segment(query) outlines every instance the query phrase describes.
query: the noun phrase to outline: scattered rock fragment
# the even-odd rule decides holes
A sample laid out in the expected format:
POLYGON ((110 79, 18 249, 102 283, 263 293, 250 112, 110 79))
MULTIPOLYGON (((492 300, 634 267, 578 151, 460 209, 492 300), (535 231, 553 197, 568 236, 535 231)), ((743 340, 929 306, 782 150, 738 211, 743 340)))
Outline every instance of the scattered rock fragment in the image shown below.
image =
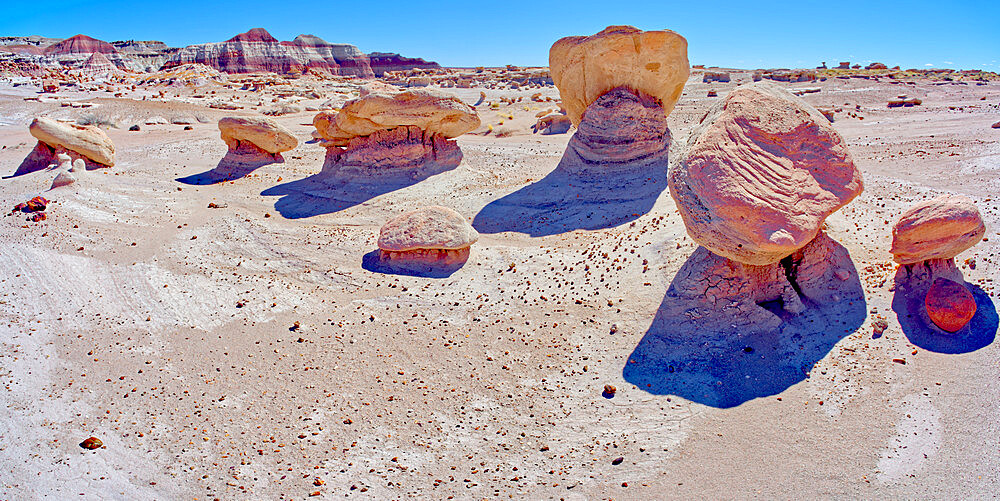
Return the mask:
POLYGON ((92 450, 98 449, 104 446, 103 442, 99 439, 95 437, 89 437, 79 444, 81 448, 92 450))

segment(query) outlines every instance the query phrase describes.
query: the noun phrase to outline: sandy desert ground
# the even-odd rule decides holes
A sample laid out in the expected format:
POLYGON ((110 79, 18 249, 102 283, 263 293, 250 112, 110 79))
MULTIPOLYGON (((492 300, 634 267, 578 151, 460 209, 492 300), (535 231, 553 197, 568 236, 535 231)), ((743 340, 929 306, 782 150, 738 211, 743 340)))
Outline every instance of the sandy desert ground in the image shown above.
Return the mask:
MULTIPOLYGON (((116 166, 92 171, 70 187, 47 192, 54 173, 45 171, 0 180, 0 199, 9 207, 40 194, 52 200, 48 220, 34 224, 15 214, 0 218, 0 499, 367 499, 812 498, 992 498, 1000 486, 1000 349, 995 339, 1000 225, 1000 128, 1000 82, 978 85, 926 80, 905 83, 833 78, 785 87, 820 87, 803 98, 815 106, 840 107, 834 126, 844 136, 865 179, 865 192, 827 221, 828 233, 848 249, 866 299, 843 305, 843 316, 768 337, 717 338, 706 332, 686 332, 655 353, 677 353, 684 365, 653 364, 638 372, 628 367, 649 359, 647 334, 676 272, 695 250, 666 187, 665 171, 643 179, 626 176, 580 182, 552 175, 571 136, 531 134, 536 114, 555 105, 528 99, 539 90, 450 89, 471 105, 485 91, 480 131, 458 138, 465 158, 458 168, 392 191, 317 182, 325 150, 311 141, 313 111, 277 117, 302 143, 284 159, 217 184, 198 184, 227 154, 215 122, 222 116, 256 112, 211 109, 187 87, 163 96, 141 88, 116 98, 105 92, 63 92, 37 101, 37 88, 0 83, 0 174, 10 177, 36 144, 26 126, 37 115, 71 119, 92 112, 119 124, 106 130, 118 149, 116 166), (912 203, 943 193, 960 193, 974 200, 987 223, 987 239, 956 259, 967 281, 977 287, 984 319, 981 337, 950 344, 904 333, 893 307, 895 265, 889 252, 892 223, 912 203), (388 218, 430 204, 447 205, 470 219, 482 235, 465 267, 442 279, 379 273, 363 266, 388 218), (921 107, 886 108, 887 100, 903 93, 923 100, 921 107), (193 125, 144 125, 151 116, 190 117, 193 125), (106 446, 90 452, 77 445, 92 435, 106 446), (87 111, 60 106, 61 100, 97 103, 87 111), (873 335, 872 323, 884 317, 889 326, 882 336, 873 335), (491 109, 500 96, 525 99, 491 109), (618 388, 612 399, 602 395, 605 384, 618 388), (485 134, 487 124, 510 135, 485 134)), ((732 83, 705 83, 695 71, 671 117, 671 162, 709 106, 751 75, 738 71, 732 83)), ((559 98, 551 85, 542 96, 559 98)))

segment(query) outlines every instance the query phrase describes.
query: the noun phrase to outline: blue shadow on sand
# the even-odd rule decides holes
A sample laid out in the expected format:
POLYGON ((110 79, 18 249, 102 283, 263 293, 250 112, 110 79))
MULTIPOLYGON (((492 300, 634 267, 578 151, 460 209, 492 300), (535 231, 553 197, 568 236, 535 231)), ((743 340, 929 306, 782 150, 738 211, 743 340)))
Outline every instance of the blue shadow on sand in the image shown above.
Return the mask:
POLYGON ((421 263, 405 264, 395 263, 391 263, 383 259, 380 251, 377 249, 364 255, 362 259, 362 268, 373 273, 401 275, 425 278, 447 278, 464 266, 466 260, 454 263, 429 265, 421 263))
MULTIPOLYGON (((1000 320, 995 306, 987 293, 977 286, 966 282, 964 284, 972 294, 977 306, 975 315, 966 326, 954 333, 945 332, 934 325, 927 315, 924 303, 926 292, 932 279, 921 283, 910 272, 910 268, 902 265, 897 271, 895 278, 895 291, 892 303, 892 308, 903 331, 908 340, 917 347, 934 352, 948 354, 958 354, 972 352, 990 345, 995 339, 1000 320)), ((951 278, 962 284, 959 273, 957 269, 953 269, 951 278)))
POLYGON ((260 155, 229 151, 219 162, 216 167, 204 172, 175 179, 181 183, 191 185, 208 185, 241 179, 256 170, 264 166, 276 163, 283 163, 283 158, 279 153, 271 157, 260 155))
POLYGON ((306 178, 274 186, 263 191, 261 196, 276 196, 280 197, 275 203, 275 209, 284 217, 290 219, 308 218, 319 215, 335 213, 366 202, 374 198, 418 183, 434 175, 454 169, 458 166, 461 160, 461 152, 455 158, 440 162, 428 162, 419 168, 411 169, 404 173, 396 172, 379 172, 376 168, 366 171, 355 166, 343 166, 337 163, 335 148, 330 148, 321 172, 306 178))
MULTIPOLYGON (((779 316, 780 323, 771 318, 771 325, 757 324, 724 312, 704 298, 683 298, 672 292, 679 277, 691 275, 694 260, 689 258, 676 275, 661 304, 650 327, 627 360, 623 372, 624 379, 650 394, 679 396, 694 402, 718 408, 731 408, 753 399, 775 395, 806 379, 815 364, 827 355, 835 344, 861 326, 867 315, 863 290, 855 271, 847 282, 828 283, 828 289, 837 288, 843 298, 837 303, 821 305, 802 296, 806 310, 796 316, 782 311, 780 304, 747 305, 751 308, 761 308, 779 316)), ((834 256, 839 268, 856 270, 842 245, 834 256)), ((753 311, 758 318, 763 312, 753 311)))
POLYGON ((630 170, 618 170, 610 169, 605 172, 582 172, 570 166, 572 154, 567 149, 557 167, 542 179, 488 204, 474 217, 473 226, 479 233, 521 232, 533 237, 554 235, 580 229, 595 230, 617 226, 637 219, 650 211, 662 192, 667 188, 668 159, 630 170))

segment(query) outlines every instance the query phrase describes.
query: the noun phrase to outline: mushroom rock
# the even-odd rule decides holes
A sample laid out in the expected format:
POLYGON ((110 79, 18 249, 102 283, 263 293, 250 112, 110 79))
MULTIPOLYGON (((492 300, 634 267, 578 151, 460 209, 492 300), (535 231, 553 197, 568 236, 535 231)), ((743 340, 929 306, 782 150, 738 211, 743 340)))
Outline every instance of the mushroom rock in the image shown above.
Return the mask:
POLYGON ((562 101, 573 124, 579 125, 587 108, 604 94, 620 87, 625 87, 658 101, 664 117, 670 113, 680 96, 690 71, 687 55, 687 43, 685 38, 670 30, 642 31, 630 26, 610 26, 596 35, 565 37, 555 42, 550 50, 549 58, 551 75, 554 83, 559 89, 562 101))
POLYGON ((636 92, 626 87, 620 87, 603 94, 587 107, 577 131, 569 141, 567 152, 569 159, 566 166, 597 165, 606 168, 610 165, 621 165, 631 167, 646 165, 659 160, 666 160, 669 151, 670 135, 665 115, 657 99, 645 94, 636 92))
POLYGON ((456 263, 463 263, 469 256, 470 246, 478 240, 479 234, 463 216, 451 209, 439 206, 432 206, 403 214, 390 220, 381 228, 378 240, 378 245, 382 260, 388 262, 452 265, 456 263))
POLYGON ((371 92, 364 96, 347 101, 335 116, 328 113, 314 120, 319 135, 333 146, 346 146, 352 137, 371 135, 377 131, 403 126, 416 126, 423 130, 449 138, 454 138, 477 128, 481 122, 475 109, 461 101, 458 97, 427 89, 403 91, 395 94, 378 91, 371 92))
POLYGON ((893 227, 893 239, 890 251, 897 263, 908 265, 930 260, 951 259, 980 241, 985 233, 985 225, 979 212, 971 200, 963 196, 953 195, 943 195, 933 199, 916 204, 905 212, 893 227))
POLYGON ((101 166, 114 166, 115 148, 111 140, 104 131, 95 126, 64 123, 45 117, 38 117, 33 120, 29 127, 29 132, 40 142, 35 151, 47 149, 50 158, 54 158, 57 153, 64 151, 77 158, 84 157, 92 162, 101 166))
POLYGON ((456 97, 430 90, 416 90, 397 93, 389 93, 372 89, 363 97, 349 101, 338 111, 319 112, 314 119, 315 134, 328 149, 324 172, 337 171, 344 174, 379 175, 404 175, 414 180, 456 167, 461 162, 462 154, 456 142, 451 139, 479 127, 480 119, 475 110, 456 97))
POLYGON ((222 139, 227 144, 230 153, 252 156, 264 156, 274 158, 280 158, 280 153, 294 148, 298 145, 298 141, 288 129, 271 119, 260 117, 223 117, 218 123, 222 139))
POLYGON ((970 322, 975 315, 977 307, 973 294, 963 285, 954 281, 943 278, 936 278, 926 294, 925 299, 925 306, 926 312, 931 321, 943 330, 952 333, 957 332, 970 322))
POLYGON ((760 265, 776 263, 816 238, 826 217, 848 203, 863 190, 861 175, 854 165, 845 142, 823 115, 799 98, 772 84, 755 83, 738 87, 712 108, 693 131, 685 156, 669 174, 669 188, 691 238, 716 254, 747 264, 760 265))

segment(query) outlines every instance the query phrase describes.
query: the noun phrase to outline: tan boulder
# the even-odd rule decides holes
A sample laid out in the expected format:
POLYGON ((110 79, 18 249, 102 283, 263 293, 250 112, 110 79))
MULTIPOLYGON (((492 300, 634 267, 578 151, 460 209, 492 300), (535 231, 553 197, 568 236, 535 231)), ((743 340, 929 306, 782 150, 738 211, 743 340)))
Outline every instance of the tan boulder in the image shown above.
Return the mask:
POLYGON ((415 126, 433 134, 438 134, 446 138, 455 138, 480 126, 480 119, 475 110, 455 96, 428 89, 421 89, 395 93, 376 91, 349 101, 335 114, 328 112, 322 113, 313 120, 320 136, 332 146, 346 146, 351 138, 370 135, 377 131, 403 126, 415 126))
POLYGON ((777 262, 805 245, 817 236, 826 217, 846 204, 864 190, 861 175, 853 163, 846 144, 827 119, 810 105, 773 84, 757 83, 738 87, 712 108, 692 133, 685 156, 669 174, 669 187, 691 238, 715 253, 746 264, 763 265, 777 262))
POLYGON ((46 117, 38 117, 33 120, 29 127, 29 132, 40 142, 55 150, 63 149, 73 152, 104 166, 113 166, 115 161, 115 147, 111 140, 104 131, 95 126, 62 123, 46 117))
POLYGON ((381 228, 378 243, 379 249, 388 252, 401 252, 421 249, 454 250, 466 249, 478 240, 479 234, 462 215, 451 209, 439 206, 432 206, 406 213, 391 219, 381 228))
POLYGON ((293 149, 298 145, 298 141, 288 129, 271 119, 260 117, 223 117, 218 123, 222 139, 228 145, 231 152, 244 151, 247 143, 266 153, 273 155, 293 149))
POLYGON ((943 195, 933 199, 918 203, 906 211, 893 227, 893 238, 891 251, 896 262, 902 264, 912 264, 933 259, 951 259, 980 241, 985 233, 985 225, 978 210, 971 200, 963 196, 951 195, 943 195))
POLYGON ((560 91, 562 101, 573 124, 579 125, 585 110, 602 95, 615 88, 624 87, 652 96, 659 101, 665 115, 669 115, 680 96, 690 71, 687 55, 687 40, 671 30, 642 31, 630 26, 611 26, 594 35, 566 37, 556 41, 550 49, 549 62, 553 81, 560 91))

